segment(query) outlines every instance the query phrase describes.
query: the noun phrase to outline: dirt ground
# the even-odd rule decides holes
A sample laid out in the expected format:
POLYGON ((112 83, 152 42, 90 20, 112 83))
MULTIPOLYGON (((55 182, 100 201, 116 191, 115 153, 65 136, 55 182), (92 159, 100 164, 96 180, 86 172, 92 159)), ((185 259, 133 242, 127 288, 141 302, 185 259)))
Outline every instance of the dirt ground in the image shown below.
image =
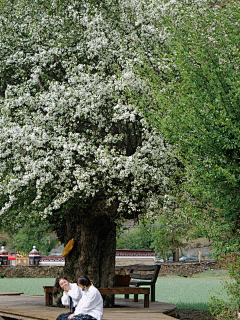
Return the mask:
POLYGON ((176 313, 176 317, 177 319, 186 320, 214 320, 213 316, 209 313, 209 311, 204 310, 188 309, 185 309, 181 310, 177 310, 176 313))

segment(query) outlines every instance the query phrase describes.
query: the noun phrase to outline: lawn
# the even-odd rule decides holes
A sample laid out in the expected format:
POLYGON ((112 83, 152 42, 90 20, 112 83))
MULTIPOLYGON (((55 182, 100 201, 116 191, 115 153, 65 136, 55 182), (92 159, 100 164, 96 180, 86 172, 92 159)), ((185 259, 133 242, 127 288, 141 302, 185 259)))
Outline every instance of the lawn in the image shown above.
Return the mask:
MULTIPOLYGON (((187 278, 178 276, 159 277, 156 284, 156 300, 159 301, 176 304, 179 309, 193 308, 198 309, 206 309, 211 295, 216 295, 220 294, 227 299, 227 296, 223 286, 224 281, 229 281, 229 279, 223 271, 219 270, 219 271, 214 270, 198 274, 192 277, 187 278)), ((43 295, 43 285, 54 285, 55 279, 51 278, 0 278, 0 291, 20 291, 24 292, 24 295, 43 295)))
POLYGON ((55 279, 51 278, 4 278, 0 279, 0 291, 13 291, 24 292, 24 295, 44 295, 43 285, 44 286, 48 286, 54 285, 55 281, 55 279))
POLYGON ((225 282, 230 280, 227 276, 222 277, 206 273, 187 278, 178 276, 160 277, 158 278, 156 286, 156 300, 164 302, 173 303, 177 305, 178 309, 185 309, 189 308, 202 309, 208 309, 207 305, 211 296, 216 296, 221 297, 227 300, 227 296, 226 291, 224 287, 225 282))

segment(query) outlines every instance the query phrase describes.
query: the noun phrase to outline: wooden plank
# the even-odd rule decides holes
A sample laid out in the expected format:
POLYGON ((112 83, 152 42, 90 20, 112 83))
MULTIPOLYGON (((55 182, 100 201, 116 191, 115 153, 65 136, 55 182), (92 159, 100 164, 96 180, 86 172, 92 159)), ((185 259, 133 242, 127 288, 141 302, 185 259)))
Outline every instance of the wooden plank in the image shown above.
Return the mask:
POLYGON ((132 265, 132 269, 134 270, 145 271, 155 271, 156 265, 132 265))
POLYGON ((45 292, 49 292, 53 293, 53 290, 54 286, 43 286, 45 292))
MULTIPOLYGON (((0 317, 6 317, 23 320, 55 320, 62 313, 66 313, 66 309, 53 306, 55 307, 48 307, 44 305, 44 296, 16 296, 13 300, 11 296, 3 296, 0 300, 0 317)), ((175 311, 177 305, 161 302, 150 303, 149 308, 142 308, 142 300, 138 302, 134 302, 130 299, 128 300, 116 298, 116 306, 113 308, 104 308, 103 313, 103 320, 139 320, 141 317, 141 320, 175 320, 170 316, 163 313, 175 311)))
POLYGON ((131 278, 138 279, 148 280, 152 280, 153 276, 153 274, 143 274, 131 273, 131 278))
POLYGON ((25 293, 23 292, 0 292, 0 296, 5 296, 20 295, 25 293))
POLYGON ((141 285, 147 285, 148 286, 154 284, 152 281, 141 281, 137 280, 139 281, 130 281, 130 285, 140 286, 141 285))
POLYGON ((150 289, 149 288, 145 288, 127 287, 112 287, 110 288, 98 288, 101 294, 148 294, 150 293, 150 289))
POLYGON ((43 286, 45 294, 45 305, 47 306, 51 306, 53 303, 53 292, 54 286, 43 286))

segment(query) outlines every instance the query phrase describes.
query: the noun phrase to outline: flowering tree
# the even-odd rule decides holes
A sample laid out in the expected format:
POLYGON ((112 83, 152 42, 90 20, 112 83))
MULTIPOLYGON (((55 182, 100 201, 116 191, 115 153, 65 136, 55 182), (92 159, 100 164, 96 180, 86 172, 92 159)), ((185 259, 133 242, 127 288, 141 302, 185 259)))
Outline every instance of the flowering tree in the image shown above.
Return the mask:
MULTIPOLYGON (((134 68, 142 65, 144 59, 154 60, 154 44, 162 45, 166 37, 163 27, 156 29, 155 24, 161 20, 164 7, 144 1, 96 1, 20 0, 11 4, 2 2, 0 21, 1 38, 0 63, 1 90, 0 147, 1 166, 0 202, 2 223, 20 224, 30 218, 39 223, 39 219, 49 221, 61 241, 66 243, 73 237, 76 243, 66 258, 65 272, 73 278, 82 273, 90 276, 98 288, 113 285, 116 242, 115 219, 137 217, 139 213, 150 213, 159 200, 158 195, 167 192, 168 178, 174 168, 170 150, 161 137, 145 120, 138 108, 140 104, 148 107, 150 99, 144 100, 149 94, 146 83, 134 73, 134 68), (135 100, 133 96, 144 97, 135 100)), ((110 299, 106 304, 111 305, 110 299)))

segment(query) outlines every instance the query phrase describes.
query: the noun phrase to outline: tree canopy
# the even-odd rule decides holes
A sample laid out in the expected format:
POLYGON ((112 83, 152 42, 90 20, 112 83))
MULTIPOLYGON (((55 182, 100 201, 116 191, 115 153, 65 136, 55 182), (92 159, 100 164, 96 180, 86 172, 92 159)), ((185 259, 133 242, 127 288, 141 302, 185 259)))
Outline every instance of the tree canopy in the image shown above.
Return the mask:
POLYGON ((176 156, 185 169, 179 188, 175 190, 175 197, 180 200, 181 207, 188 217, 194 222, 198 222, 198 226, 215 245, 215 253, 225 262, 225 266, 231 264, 230 273, 234 280, 228 287, 229 301, 225 302, 214 298, 211 310, 217 319, 227 319, 236 317, 239 307, 239 287, 240 261, 239 257, 240 247, 239 239, 240 227, 240 199, 239 160, 240 134, 239 112, 240 42, 240 1, 215 1, 175 1, 171 3, 164 23, 169 33, 168 42, 169 52, 166 58, 167 63, 165 81, 159 80, 158 72, 145 60, 145 70, 140 73, 147 81, 154 92, 158 103, 145 113, 149 120, 161 129, 167 141, 176 147, 176 156))
POLYGON ((176 147, 178 160, 184 167, 184 176, 178 194, 184 202, 184 208, 192 213, 194 219, 207 228, 207 233, 217 245, 219 252, 231 252, 239 249, 239 211, 240 207, 239 188, 239 147, 240 143, 239 136, 239 70, 239 36, 239 1, 185 1, 175 1, 170 7, 164 23, 169 33, 168 42, 169 47, 167 81, 159 81, 158 73, 145 61, 145 76, 155 92, 158 102, 147 115, 151 121, 162 130, 168 142, 176 147))
POLYGON ((12 3, 2 2, 0 14, 0 89, 1 95, 0 128, 0 155, 1 159, 0 210, 2 224, 15 223, 16 228, 30 218, 36 221, 48 220, 64 244, 73 237, 76 241, 73 250, 66 258, 66 272, 72 277, 81 272, 93 277, 96 285, 109 286, 113 282, 116 244, 115 219, 122 217, 128 218, 137 217, 139 213, 151 214, 167 190, 169 178, 177 166, 170 147, 159 132, 145 120, 139 105, 147 107, 157 102, 148 98, 151 94, 148 85, 134 69, 143 66, 145 58, 154 63, 156 59, 155 46, 164 50, 164 42, 167 36, 163 25, 159 28, 159 22, 163 20, 165 6, 163 2, 103 0, 97 1, 19 0, 12 3), (136 100, 134 96, 142 97, 136 100))
POLYGON ((3 182, 1 186, 1 213, 14 209, 15 216, 24 212, 40 212, 45 217, 66 204, 76 204, 75 200, 82 205, 88 206, 90 202, 103 199, 109 203, 117 200, 119 204, 119 211, 130 214, 137 211, 137 207, 141 208, 141 198, 150 197, 156 185, 164 185, 169 167, 168 160, 168 147, 163 140, 146 122, 134 103, 128 95, 128 91, 133 91, 138 95, 144 88, 144 82, 137 78, 133 71, 133 66, 142 62, 138 50, 147 51, 146 47, 155 40, 160 43, 164 37, 164 29, 161 34, 154 35, 154 22, 161 18, 161 13, 152 20, 151 4, 145 4, 145 9, 133 2, 102 2, 94 5, 90 2, 67 1, 63 3, 56 1, 16 1, 13 6, 3 7, 1 14, 1 92, 3 97, 1 107, 1 156, 2 160, 1 175, 3 182), (152 39, 148 40, 150 34, 152 39))

